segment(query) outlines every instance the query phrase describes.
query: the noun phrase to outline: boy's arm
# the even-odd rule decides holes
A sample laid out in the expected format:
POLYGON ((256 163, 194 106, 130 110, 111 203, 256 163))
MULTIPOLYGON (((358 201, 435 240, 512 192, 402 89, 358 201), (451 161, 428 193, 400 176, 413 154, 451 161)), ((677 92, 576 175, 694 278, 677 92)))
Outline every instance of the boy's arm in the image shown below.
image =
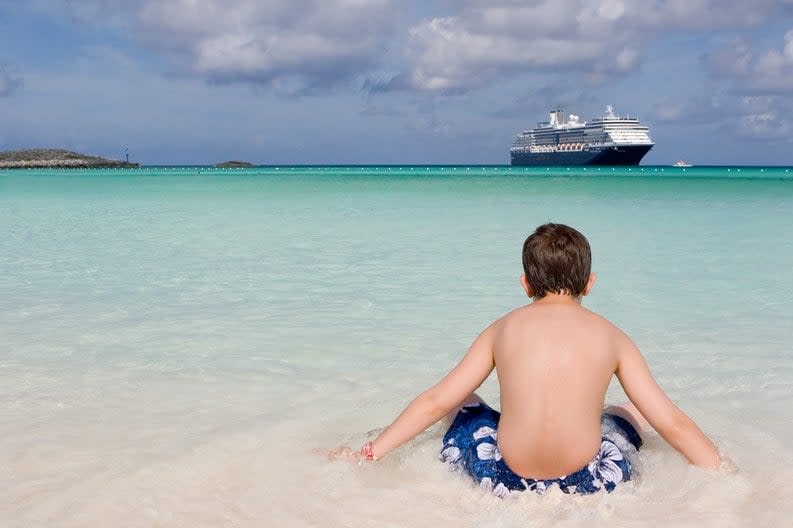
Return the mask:
POLYGON ((691 463, 704 468, 713 469, 719 468, 720 458, 717 448, 690 418, 677 407, 657 384, 640 352, 627 336, 620 334, 618 365, 616 374, 627 396, 655 430, 691 463))
POLYGON ((381 458, 408 441, 449 413, 481 385, 494 368, 493 347, 494 324, 487 328, 476 338, 463 358, 445 377, 432 387, 421 394, 409 404, 399 416, 372 442, 371 451, 375 458, 381 458))

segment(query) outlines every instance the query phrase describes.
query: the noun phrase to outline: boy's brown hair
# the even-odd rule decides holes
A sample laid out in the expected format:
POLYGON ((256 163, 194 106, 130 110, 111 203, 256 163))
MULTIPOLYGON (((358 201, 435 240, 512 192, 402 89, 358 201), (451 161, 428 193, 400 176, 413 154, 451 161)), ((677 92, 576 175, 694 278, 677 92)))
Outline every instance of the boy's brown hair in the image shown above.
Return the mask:
POLYGON ((522 254, 523 267, 534 298, 539 299, 550 293, 564 294, 576 297, 583 295, 591 272, 591 250, 587 239, 578 231, 568 226, 561 224, 547 223, 537 228, 524 242, 522 254))

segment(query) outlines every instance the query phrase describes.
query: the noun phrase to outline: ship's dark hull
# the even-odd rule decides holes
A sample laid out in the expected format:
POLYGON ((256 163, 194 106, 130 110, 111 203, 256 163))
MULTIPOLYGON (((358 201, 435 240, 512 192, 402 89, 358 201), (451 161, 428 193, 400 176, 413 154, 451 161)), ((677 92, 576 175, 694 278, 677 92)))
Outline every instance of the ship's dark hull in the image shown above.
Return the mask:
POLYGON ((651 149, 653 145, 634 145, 636 146, 610 147, 605 149, 593 150, 569 151, 540 153, 520 152, 511 152, 511 165, 520 166, 568 166, 591 165, 610 165, 619 166, 638 165, 646 153, 651 149))

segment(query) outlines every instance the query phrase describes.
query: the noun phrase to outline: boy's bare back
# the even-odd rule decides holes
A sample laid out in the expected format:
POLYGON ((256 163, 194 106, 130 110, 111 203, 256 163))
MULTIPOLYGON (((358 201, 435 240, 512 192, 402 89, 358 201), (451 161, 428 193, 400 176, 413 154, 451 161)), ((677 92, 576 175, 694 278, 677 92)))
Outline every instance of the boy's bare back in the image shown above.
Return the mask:
POLYGON ((621 332, 603 318, 584 308, 570 296, 551 295, 502 317, 492 327, 492 351, 499 382, 502 414, 498 432, 498 442, 501 453, 507 463, 516 473, 535 478, 551 478, 573 472, 592 460, 601 443, 601 418, 605 395, 618 363, 617 345, 621 332))

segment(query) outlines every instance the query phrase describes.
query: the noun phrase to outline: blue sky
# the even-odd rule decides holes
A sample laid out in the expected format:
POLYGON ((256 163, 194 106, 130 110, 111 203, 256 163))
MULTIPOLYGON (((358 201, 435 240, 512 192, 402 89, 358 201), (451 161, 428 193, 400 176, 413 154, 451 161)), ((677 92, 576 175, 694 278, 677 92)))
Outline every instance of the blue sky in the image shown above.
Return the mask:
POLYGON ((656 145, 643 162, 663 165, 681 158, 697 164, 793 164, 793 0, 204 0, 0 0, 0 150, 30 147, 59 147, 121 159, 128 146, 131 158, 144 164, 214 163, 234 158, 260 163, 508 163, 508 149, 514 135, 543 119, 550 107, 559 106, 586 119, 602 114, 608 104, 649 124, 656 145))

